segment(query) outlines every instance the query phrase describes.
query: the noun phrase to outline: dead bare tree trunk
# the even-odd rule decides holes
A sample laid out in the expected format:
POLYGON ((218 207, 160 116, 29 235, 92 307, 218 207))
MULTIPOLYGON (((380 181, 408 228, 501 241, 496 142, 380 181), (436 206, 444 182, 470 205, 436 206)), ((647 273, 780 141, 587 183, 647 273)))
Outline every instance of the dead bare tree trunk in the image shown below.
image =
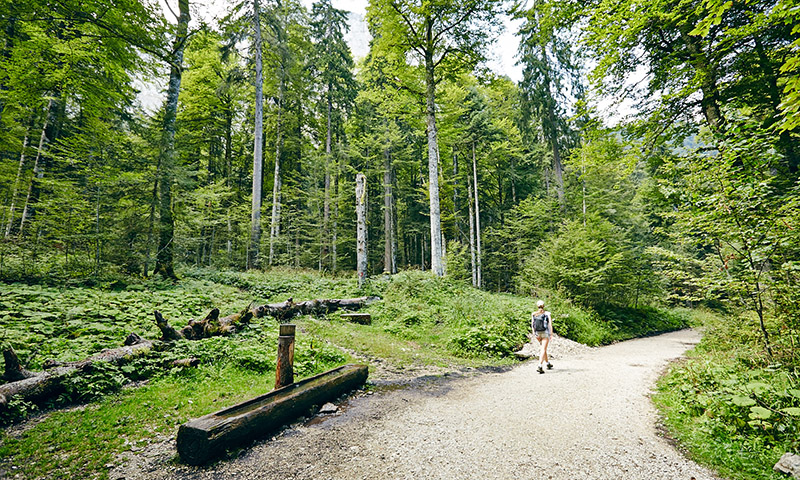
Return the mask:
POLYGON ((367 240, 366 217, 366 203, 367 199, 366 178, 363 173, 356 174, 356 192, 357 238, 357 266, 358 282, 359 288, 363 287, 367 273, 367 240))

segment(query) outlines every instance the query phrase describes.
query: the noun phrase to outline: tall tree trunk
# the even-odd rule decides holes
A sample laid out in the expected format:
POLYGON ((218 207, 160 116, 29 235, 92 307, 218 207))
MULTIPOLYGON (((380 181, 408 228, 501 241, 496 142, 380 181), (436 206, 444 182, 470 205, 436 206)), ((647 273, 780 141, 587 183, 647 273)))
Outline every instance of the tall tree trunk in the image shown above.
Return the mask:
POLYGON ((366 216, 367 193, 366 186, 366 177, 362 172, 356 175, 356 204, 357 226, 357 264, 358 284, 360 289, 363 285, 367 275, 367 239, 366 216))
POLYGON ((19 237, 23 236, 25 223, 29 215, 29 209, 30 203, 35 187, 35 183, 42 175, 40 164, 45 146, 48 142, 47 131, 49 125, 53 122, 53 118, 55 114, 54 101, 52 98, 48 102, 47 113, 46 113, 37 149, 37 153, 33 167, 33 175, 29 185, 22 211, 19 229, 19 237))
POLYGON ((172 212, 172 202, 171 187, 175 158, 175 125, 182 72, 182 65, 184 49, 186 44, 190 17, 189 6, 189 0, 178 0, 179 16, 176 35, 172 50, 170 76, 162 131, 161 148, 160 202, 159 209, 160 216, 159 241, 159 249, 157 254, 155 272, 167 278, 176 278, 173 267, 174 218, 172 212))
POLYGON ((581 155, 581 175, 582 197, 582 208, 583 222, 583 226, 586 227, 586 214, 587 210, 586 199, 586 182, 585 178, 586 174, 585 159, 585 152, 582 148, 581 155))
POLYGON ((440 203, 439 196, 439 174, 438 169, 439 153, 435 112, 435 96, 436 84, 434 72, 432 19, 426 19, 426 33, 427 47, 425 51, 426 110, 428 158, 429 196, 430 209, 431 251, 431 269, 438 276, 444 276, 442 256, 440 203))
POLYGON ((393 274, 397 272, 395 260, 395 245, 394 240, 395 234, 394 230, 393 209, 392 168, 392 163, 391 154, 387 146, 384 150, 384 172, 383 176, 384 190, 384 273, 393 274))
POLYGON ((331 251, 332 260, 331 265, 332 272, 336 273, 338 266, 338 230, 339 208, 339 200, 340 198, 339 183, 340 178, 339 163, 337 160, 334 164, 334 180, 332 228, 331 251))
POLYGON ((482 287, 482 269, 481 234, 479 201, 479 193, 477 171, 477 165, 475 141, 473 139, 472 146, 474 196, 475 218, 476 259, 476 287, 482 287))
POLYGON ((456 229, 456 237, 459 241, 462 237, 462 233, 460 227, 458 216, 458 197, 457 193, 458 187, 458 160, 456 147, 454 145, 453 150, 453 216, 456 229))
POLYGON ((469 239, 471 262, 472 285, 477 287, 477 271, 476 267, 475 236, 475 217, 473 204, 474 204, 472 181, 471 177, 467 174, 468 186, 468 196, 469 218, 469 239))
POLYGON ((330 85, 327 85, 327 101, 326 124, 327 128, 325 150, 324 194, 323 217, 323 233, 321 249, 320 269, 327 268, 328 264, 329 246, 329 241, 330 233, 329 229, 330 215, 330 199, 331 177, 330 169, 331 167, 331 143, 332 139, 331 130, 331 115, 332 107, 330 85))
POLYGON ((232 130, 233 112, 229 108, 225 110, 225 143, 224 147, 225 165, 225 185, 231 188, 232 184, 231 178, 232 174, 232 130))
POLYGON ((99 181, 96 190, 95 234, 95 268, 94 275, 98 275, 100 267, 101 250, 100 231, 101 230, 100 223, 100 207, 101 191, 99 181))
POLYGON ((280 160, 281 152, 283 144, 282 128, 283 116, 283 108, 285 84, 285 79, 284 64, 279 67, 278 105, 276 133, 275 162, 273 180, 272 210, 271 217, 269 265, 273 265, 275 252, 275 243, 279 234, 281 191, 281 183, 280 160))
POLYGON ((263 171, 263 71, 262 58, 262 40, 260 20, 260 6, 258 0, 253 0, 254 17, 253 22, 255 54, 255 110, 253 167, 251 213, 251 224, 250 245, 248 249, 247 264, 248 269, 256 268, 260 265, 259 252, 261 233, 261 215, 263 171))
POLYGON ((11 194, 8 221, 5 230, 5 238, 9 237, 11 233, 13 223, 16 199, 18 195, 19 185, 24 167, 26 150, 28 146, 30 127, 26 131, 23 141, 17 173, 11 194))
POLYGON ((150 251, 151 247, 153 244, 153 238, 155 230, 155 211, 158 200, 158 189, 161 165, 159 160, 157 167, 155 178, 153 180, 153 187, 149 215, 147 240, 145 248, 145 260, 143 268, 143 276, 148 277, 151 258, 150 251))
MULTIPOLYGON (((555 101, 551 91, 552 85, 549 73, 550 69, 548 64, 543 69, 543 81, 549 100, 545 108, 547 118, 542 118, 544 134, 547 141, 550 145, 553 156, 552 165, 556 191, 560 207, 563 213, 566 208, 564 193, 563 168, 558 138, 558 120, 555 110, 555 101)), ((548 57, 545 44, 541 42, 540 47, 541 57, 545 62, 548 57)), ((549 180, 546 180, 548 184, 548 194, 549 192, 549 180)))
POLYGON ((510 177, 511 190, 512 196, 512 204, 515 205, 517 204, 517 197, 515 177, 516 172, 515 163, 513 155, 510 160, 510 163, 512 174, 510 177))
POLYGON ((230 206, 227 210, 227 230, 226 247, 227 265, 231 267, 232 245, 232 236, 233 238, 230 206))
MULTIPOLYGON (((560 150, 556 134, 555 127, 552 128, 550 142, 553 155, 553 172, 555 179, 555 185, 559 203, 561 207, 562 211, 566 208, 563 175, 563 167, 560 154, 560 150)), ((552 123, 556 121, 554 112, 550 109, 549 114, 552 123)))

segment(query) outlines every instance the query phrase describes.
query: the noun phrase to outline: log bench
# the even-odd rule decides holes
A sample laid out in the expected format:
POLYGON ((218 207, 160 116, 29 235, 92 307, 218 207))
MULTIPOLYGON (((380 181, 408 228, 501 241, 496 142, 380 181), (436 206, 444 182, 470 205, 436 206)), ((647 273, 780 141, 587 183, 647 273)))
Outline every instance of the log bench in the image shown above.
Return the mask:
POLYGON ((180 426, 177 435, 177 449, 182 461, 192 465, 202 465, 224 454, 226 449, 239 446, 270 433, 287 424, 309 411, 313 405, 322 405, 366 383, 368 372, 368 366, 351 364, 339 367, 290 385, 272 391, 266 394, 231 407, 190 421, 180 426))

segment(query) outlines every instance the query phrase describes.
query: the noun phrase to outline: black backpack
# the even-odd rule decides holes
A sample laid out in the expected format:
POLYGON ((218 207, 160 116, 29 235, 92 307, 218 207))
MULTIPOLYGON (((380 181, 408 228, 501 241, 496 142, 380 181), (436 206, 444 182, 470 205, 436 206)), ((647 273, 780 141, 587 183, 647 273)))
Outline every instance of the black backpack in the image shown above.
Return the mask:
POLYGON ((534 331, 539 332, 546 331, 548 330, 547 325, 547 315, 544 313, 540 314, 533 314, 533 327, 534 331))

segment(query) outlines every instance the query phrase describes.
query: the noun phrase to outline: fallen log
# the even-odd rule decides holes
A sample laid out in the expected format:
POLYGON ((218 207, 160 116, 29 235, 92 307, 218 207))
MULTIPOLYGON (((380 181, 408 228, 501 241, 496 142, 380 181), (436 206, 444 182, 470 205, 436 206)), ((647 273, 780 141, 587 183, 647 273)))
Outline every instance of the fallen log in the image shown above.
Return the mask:
POLYGON ((341 299, 319 299, 311 300, 295 303, 292 298, 284 302, 259 306, 254 309, 254 313, 256 317, 271 316, 281 321, 283 321, 298 315, 320 315, 329 313, 340 309, 353 310, 359 309, 379 299, 378 297, 357 297, 359 298, 341 299))
POLYGON ((279 389, 220 411, 189 421, 179 427, 176 443, 178 452, 182 461, 192 465, 202 465, 224 454, 226 449, 238 446, 263 436, 294 420, 310 410, 312 406, 321 405, 364 384, 369 371, 366 365, 345 365, 279 389))
POLYGON ((93 365, 99 362, 107 362, 119 365, 147 352, 153 347, 153 342, 143 339, 135 334, 131 334, 126 340, 126 345, 118 348, 105 350, 93 356, 83 360, 71 362, 59 362, 49 361, 44 363, 45 370, 41 372, 31 373, 30 377, 0 385, 0 411, 6 409, 10 400, 16 399, 37 404, 55 396, 64 391, 64 381, 70 374, 88 369, 93 365))
POLYGON ((158 310, 154 312, 156 324, 161 331, 163 341, 171 341, 181 339, 195 340, 214 336, 225 335, 230 335, 239 331, 248 324, 253 317, 253 310, 249 307, 238 313, 221 318, 219 318, 220 311, 216 308, 212 309, 204 319, 200 320, 189 319, 188 325, 179 330, 173 328, 158 310))
POLYGON ((291 297, 284 302, 249 307, 241 312, 219 319, 219 309, 215 308, 202 320, 189 320, 188 325, 178 330, 169 324, 160 312, 154 311, 156 324, 162 333, 161 340, 170 341, 181 339, 196 340, 221 335, 230 335, 239 331, 254 317, 259 318, 267 316, 273 317, 282 322, 298 315, 323 315, 341 309, 356 310, 378 299, 378 297, 359 297, 347 299, 317 299, 295 303, 291 297))

